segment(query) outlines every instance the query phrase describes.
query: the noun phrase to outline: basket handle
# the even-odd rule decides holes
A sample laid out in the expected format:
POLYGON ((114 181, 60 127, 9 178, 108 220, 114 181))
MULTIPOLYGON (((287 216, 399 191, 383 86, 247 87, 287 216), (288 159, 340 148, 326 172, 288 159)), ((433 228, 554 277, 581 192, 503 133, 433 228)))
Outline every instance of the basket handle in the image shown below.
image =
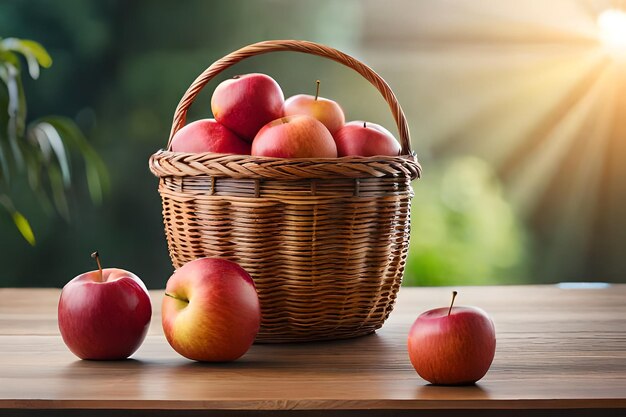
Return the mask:
POLYGON ((204 72, 197 77, 184 94, 176 109, 168 142, 167 149, 171 150, 171 144, 174 134, 185 125, 187 112, 189 108, 203 87, 219 73, 244 59, 257 55, 278 51, 290 51, 306 53, 316 55, 336 61, 356 71, 371 83, 381 94, 389 106, 397 126, 400 137, 402 155, 412 155, 409 127, 402 109, 395 95, 389 86, 376 72, 366 65, 352 57, 336 49, 309 41, 297 40, 271 40, 248 45, 227 55, 211 64, 204 72))

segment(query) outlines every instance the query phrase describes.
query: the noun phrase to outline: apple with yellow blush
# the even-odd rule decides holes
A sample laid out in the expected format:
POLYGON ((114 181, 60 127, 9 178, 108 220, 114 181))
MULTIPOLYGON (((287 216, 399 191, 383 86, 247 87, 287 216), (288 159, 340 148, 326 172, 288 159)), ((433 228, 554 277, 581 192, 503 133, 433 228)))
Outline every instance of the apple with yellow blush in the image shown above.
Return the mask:
POLYGON ((253 343, 260 328, 261 314, 260 304, 254 283, 250 275, 236 263, 221 258, 200 258, 187 263, 175 272, 168 280, 162 304, 162 327, 167 340, 174 350, 190 360, 213 362, 222 362, 233 361, 245 354, 253 343))

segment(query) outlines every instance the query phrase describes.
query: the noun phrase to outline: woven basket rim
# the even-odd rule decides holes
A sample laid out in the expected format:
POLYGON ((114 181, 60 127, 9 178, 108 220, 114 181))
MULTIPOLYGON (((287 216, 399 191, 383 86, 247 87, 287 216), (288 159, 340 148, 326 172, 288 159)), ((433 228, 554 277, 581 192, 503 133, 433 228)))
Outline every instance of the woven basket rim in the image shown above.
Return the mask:
POLYGON ((232 154, 206 153, 192 153, 174 152, 161 149, 150 157, 149 164, 150 171, 157 177, 184 177, 201 176, 224 177, 244 179, 272 179, 289 180, 312 179, 361 178, 405 177, 413 179, 420 178, 422 169, 415 154, 392 156, 373 156, 369 157, 355 156, 332 158, 279 158, 232 154))

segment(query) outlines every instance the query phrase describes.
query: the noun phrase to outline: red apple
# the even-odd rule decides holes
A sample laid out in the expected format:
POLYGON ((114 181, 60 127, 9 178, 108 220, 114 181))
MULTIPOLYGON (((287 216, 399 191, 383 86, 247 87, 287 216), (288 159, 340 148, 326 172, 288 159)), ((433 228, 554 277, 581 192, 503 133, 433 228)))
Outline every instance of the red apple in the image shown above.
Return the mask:
POLYGON ((175 133, 171 146, 173 152, 186 152, 193 153, 210 152, 217 153, 250 155, 251 145, 237 136, 227 128, 213 119, 201 119, 193 122, 185 126, 175 133))
POLYGON ((264 126, 254 138, 251 154, 255 156, 290 158, 337 158, 336 146, 332 136, 326 127, 319 121, 310 116, 299 115, 284 117, 273 121, 264 126))
POLYGON ((236 76, 219 84, 214 91, 211 101, 211 109, 216 120, 247 141, 252 141, 259 129, 272 120, 282 117, 283 113, 284 95, 278 83, 272 78, 264 74, 253 73, 244 75, 236 76))
POLYGON ((253 280, 245 270, 235 263, 227 260, 215 258, 202 258, 187 263, 173 274, 168 281, 162 305, 162 324, 165 335, 169 343, 179 354, 193 360, 216 362, 233 361, 246 353, 254 341, 259 330, 261 317, 260 304, 253 280))
POLYGON ((152 313, 150 300, 146 287, 140 279, 132 273, 124 270, 112 268, 102 269, 96 251, 92 256, 96 258, 99 269, 79 275, 66 284, 62 291, 58 307, 58 324, 64 342, 75 355, 82 359, 107 360, 125 359, 134 353, 142 343, 148 330, 152 313))
POLYGON ((303 94, 293 96, 287 99, 284 104, 284 116, 299 115, 307 115, 313 117, 323 123, 329 131, 333 135, 342 127, 345 122, 345 117, 343 111, 337 102, 325 98, 319 97, 319 87, 320 83, 318 79, 316 95, 314 96, 303 94))
MULTIPOLYGON (((458 385, 471 384, 481 379, 487 372, 493 360, 496 346, 495 327, 490 317, 481 309, 474 307, 448 307, 430 310, 420 315, 413 324, 408 337, 408 350, 411 362, 420 376, 433 384, 450 385, 458 385)), ((453 294, 452 304, 456 295, 456 290, 453 294)))
POLYGON ((354 121, 346 124, 334 134, 338 152, 338 156, 374 156, 381 155, 396 156, 400 154, 401 148, 399 144, 391 133, 383 127, 377 124, 361 121, 354 121))

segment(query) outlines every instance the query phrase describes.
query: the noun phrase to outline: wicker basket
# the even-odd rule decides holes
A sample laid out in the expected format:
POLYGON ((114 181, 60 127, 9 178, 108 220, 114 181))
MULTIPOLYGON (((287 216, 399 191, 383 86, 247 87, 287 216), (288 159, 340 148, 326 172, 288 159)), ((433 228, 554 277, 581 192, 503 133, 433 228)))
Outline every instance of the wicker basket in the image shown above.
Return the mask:
POLYGON ((387 83, 370 68, 353 58, 333 48, 306 41, 266 41, 244 47, 216 61, 195 80, 184 95, 176 110, 167 150, 160 150, 150 158, 150 170, 160 178, 159 191, 162 199, 165 230, 171 258, 175 269, 196 258, 207 256, 222 257, 239 263, 254 278, 262 308, 262 324, 256 342, 284 342, 347 338, 368 334, 381 327, 391 311, 401 283, 409 244, 411 181, 419 176, 421 168, 410 146, 408 125, 401 108, 387 83), (221 71, 246 58, 274 51, 296 51, 328 58, 354 69, 377 88, 389 105, 398 127, 402 146, 402 155, 393 157, 347 157, 332 159, 286 159, 206 153, 194 154, 169 152, 172 137, 185 123, 187 111, 202 88, 221 71))

